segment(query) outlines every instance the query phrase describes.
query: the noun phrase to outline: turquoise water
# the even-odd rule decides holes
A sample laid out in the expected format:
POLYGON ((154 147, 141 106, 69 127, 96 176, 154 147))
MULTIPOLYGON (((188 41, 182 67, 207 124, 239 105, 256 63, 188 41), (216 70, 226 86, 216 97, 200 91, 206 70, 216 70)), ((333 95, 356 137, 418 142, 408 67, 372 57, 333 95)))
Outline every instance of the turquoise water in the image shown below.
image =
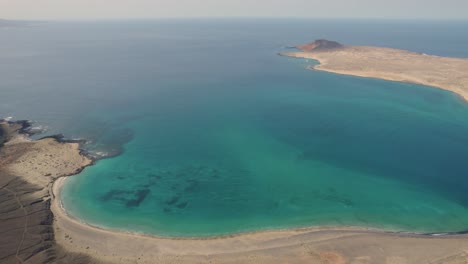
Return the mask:
POLYGON ((352 225, 421 232, 459 231, 468 229, 468 147, 468 105, 454 94, 429 87, 346 76, 307 70, 306 66, 314 62, 277 56, 286 46, 324 37, 352 44, 389 45, 437 55, 468 57, 467 45, 441 47, 442 43, 468 43, 468 37, 459 37, 467 23, 413 23, 380 22, 372 23, 336 21, 271 20, 249 21, 170 21, 87 23, 54 23, 25 28, 0 30, 8 41, 0 46, 9 52, 1 56, 10 66, 0 65, 2 95, 0 110, 7 115, 36 120, 49 129, 46 133, 64 132, 67 137, 82 137, 92 140, 86 147, 90 152, 112 155, 67 181, 63 191, 63 204, 72 215, 97 226, 168 236, 206 236, 266 229, 323 225, 352 225), (32 42, 21 42, 32 35, 39 36, 32 42), (386 28, 387 34, 378 33, 386 28))

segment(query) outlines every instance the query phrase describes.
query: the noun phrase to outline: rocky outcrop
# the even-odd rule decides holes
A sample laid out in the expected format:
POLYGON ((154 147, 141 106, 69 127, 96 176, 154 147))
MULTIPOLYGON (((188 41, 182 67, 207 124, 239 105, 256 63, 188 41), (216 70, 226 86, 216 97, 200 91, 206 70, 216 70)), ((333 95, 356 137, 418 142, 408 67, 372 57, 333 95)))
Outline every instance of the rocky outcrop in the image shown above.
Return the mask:
POLYGON ((11 164, 17 164, 26 153, 32 149, 37 148, 36 141, 22 141, 16 138, 27 131, 28 122, 8 122, 2 121, 0 125, 1 136, 5 143, 0 149, 0 263, 92 263, 90 258, 84 255, 67 253, 54 242, 54 230, 53 226, 54 216, 50 209, 51 199, 50 187, 53 181, 53 177, 41 175, 49 180, 35 183, 23 175, 18 175, 9 169, 11 164), (20 142, 16 143, 8 142, 19 140, 20 142))
POLYGON ((344 47, 343 45, 335 41, 331 41, 324 39, 319 39, 314 42, 298 46, 296 47, 299 49, 305 52, 320 51, 332 50, 339 49, 344 47))

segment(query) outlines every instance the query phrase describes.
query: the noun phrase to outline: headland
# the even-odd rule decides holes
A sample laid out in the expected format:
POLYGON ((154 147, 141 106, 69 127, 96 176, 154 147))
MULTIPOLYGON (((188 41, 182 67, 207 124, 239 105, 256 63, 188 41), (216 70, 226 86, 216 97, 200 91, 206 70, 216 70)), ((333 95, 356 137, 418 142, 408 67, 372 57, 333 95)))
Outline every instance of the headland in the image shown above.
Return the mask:
POLYGON ((49 263, 53 262, 74 263, 82 263, 90 258, 82 255, 66 252, 55 242, 54 221, 54 216, 50 208, 53 198, 50 191, 53 183, 57 178, 77 174, 85 167, 92 164, 92 160, 81 154, 78 143, 63 141, 56 137, 50 137, 32 141, 28 136, 32 133, 29 121, 20 121, 12 122, 0 119, 0 224, 0 263, 49 263))
POLYGON ((314 42, 295 47, 301 51, 280 53, 280 55, 299 58, 303 58, 317 60, 320 64, 310 66, 311 69, 341 74, 373 78, 426 85, 435 87, 453 92, 468 100, 468 59, 464 58, 455 58, 436 56, 404 50, 384 47, 362 46, 346 46, 334 41, 325 40, 321 39, 314 42))

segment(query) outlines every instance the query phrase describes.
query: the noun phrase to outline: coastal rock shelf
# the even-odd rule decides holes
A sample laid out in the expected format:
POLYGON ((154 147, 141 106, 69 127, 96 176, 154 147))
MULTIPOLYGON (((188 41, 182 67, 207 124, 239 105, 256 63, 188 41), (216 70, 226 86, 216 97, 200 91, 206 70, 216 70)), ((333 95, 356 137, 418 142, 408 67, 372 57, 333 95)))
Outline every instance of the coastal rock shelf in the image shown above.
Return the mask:
POLYGON ((29 122, 10 122, 0 121, 0 130, 3 137, 0 152, 0 234, 0 263, 50 263, 54 262, 73 263, 82 263, 87 260, 86 256, 64 253, 60 246, 55 243, 53 223, 54 215, 50 209, 51 203, 51 193, 49 189, 56 178, 77 173, 85 166, 89 165, 92 161, 80 155, 77 144, 62 143, 52 138, 32 141, 24 134, 29 126, 29 122))
POLYGON ((396 81, 413 83, 437 87, 446 90, 456 93, 463 97, 465 100, 468 99, 468 59, 434 56, 426 54, 391 48, 366 46, 346 46, 333 41, 323 40, 318 40, 312 43, 296 46, 301 52, 290 52, 282 53, 279 55, 317 60, 321 64, 311 66, 312 69, 354 76, 367 77, 396 81))

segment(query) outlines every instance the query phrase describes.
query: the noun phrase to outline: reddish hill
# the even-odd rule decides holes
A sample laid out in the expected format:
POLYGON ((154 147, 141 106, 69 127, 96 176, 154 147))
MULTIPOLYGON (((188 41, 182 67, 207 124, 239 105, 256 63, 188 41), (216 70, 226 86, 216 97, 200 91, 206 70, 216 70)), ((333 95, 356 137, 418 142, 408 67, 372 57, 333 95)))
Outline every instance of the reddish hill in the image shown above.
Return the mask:
POLYGON ((305 52, 324 50, 336 49, 344 47, 343 45, 335 41, 331 41, 323 39, 319 39, 314 42, 302 45, 297 46, 297 48, 305 52))

